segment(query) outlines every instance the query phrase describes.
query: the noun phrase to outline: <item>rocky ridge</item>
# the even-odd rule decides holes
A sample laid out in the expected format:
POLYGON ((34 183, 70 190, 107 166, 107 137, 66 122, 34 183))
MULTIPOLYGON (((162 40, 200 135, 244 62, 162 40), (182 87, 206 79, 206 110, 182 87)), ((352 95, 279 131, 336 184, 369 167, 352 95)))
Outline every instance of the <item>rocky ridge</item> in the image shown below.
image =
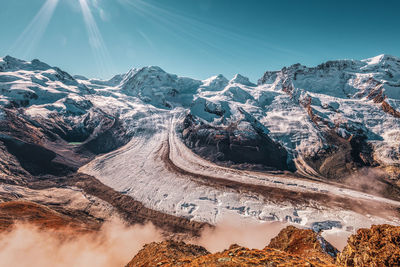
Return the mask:
POLYGON ((243 266, 397 266, 400 258, 398 241, 400 237, 399 227, 384 225, 375 225, 368 229, 361 229, 349 238, 348 244, 340 254, 329 242, 323 241, 327 246, 321 246, 321 240, 316 233, 306 229, 300 229, 290 226, 282 230, 277 237, 271 240, 270 244, 262 250, 250 249, 233 244, 228 250, 212 254, 200 246, 186 244, 182 242, 168 241, 146 245, 126 266, 243 266), (331 252, 337 253, 337 257, 331 252))

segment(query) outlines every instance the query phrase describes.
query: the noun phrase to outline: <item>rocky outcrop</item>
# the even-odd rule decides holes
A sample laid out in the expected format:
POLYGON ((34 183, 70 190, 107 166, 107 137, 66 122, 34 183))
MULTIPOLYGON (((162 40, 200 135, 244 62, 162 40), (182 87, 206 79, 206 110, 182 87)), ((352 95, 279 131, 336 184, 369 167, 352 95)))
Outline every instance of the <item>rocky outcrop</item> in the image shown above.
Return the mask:
POLYGON ((270 242, 267 248, 271 248, 279 250, 318 262, 323 264, 327 263, 331 264, 334 263, 334 258, 339 251, 335 248, 317 233, 310 229, 299 229, 293 226, 289 226, 284 229, 274 238, 270 242))
POLYGON ((261 129, 255 126, 246 131, 239 129, 237 125, 233 123, 226 127, 218 127, 203 123, 199 121, 193 116, 189 114, 184 120, 183 125, 182 137, 186 145, 199 155, 207 159, 220 164, 238 168, 272 170, 293 170, 288 163, 288 158, 287 151, 279 144, 275 142, 261 129))
POLYGON ((229 249, 211 255, 207 250, 202 247, 186 244, 182 242, 169 241, 165 241, 160 243, 152 243, 144 247, 132 260, 126 267, 141 266, 203 266, 280 266, 334 266, 329 264, 320 263, 278 250, 270 248, 266 248, 262 250, 250 249, 236 245, 232 245, 229 249))
POLYGON ((306 162, 323 177, 330 179, 339 180, 350 175, 360 168, 373 166, 377 165, 372 158, 372 150, 367 142, 365 142, 365 137, 361 134, 352 136, 348 139, 341 137, 335 132, 331 130, 323 132, 326 144, 329 144, 327 148, 321 150, 317 153, 309 157, 305 158, 306 162))
POLYGON ((128 134, 122 123, 118 117, 113 118, 107 118, 108 122, 97 130, 97 132, 87 140, 82 146, 81 150, 84 151, 85 149, 95 154, 100 154, 109 152, 118 148, 128 143, 132 136, 132 134, 128 134))
POLYGON ((310 266, 334 266, 329 264, 314 262, 314 261, 281 251, 269 248, 266 248, 262 250, 250 249, 244 247, 233 245, 229 249, 222 252, 207 255, 193 259, 185 259, 181 260, 183 266, 233 266, 237 267, 242 266, 310 266))
POLYGON ((400 266, 400 227, 388 225, 375 225, 368 229, 361 229, 348 239, 348 244, 341 253, 334 257, 338 251, 318 234, 309 229, 299 229, 292 226, 287 227, 271 240, 270 244, 262 250, 245 248, 238 245, 233 245, 228 249, 211 255, 205 248, 174 241, 167 241, 146 245, 132 260, 127 266, 400 266))
POLYGON ((393 116, 397 118, 400 118, 400 112, 396 110, 386 101, 382 101, 382 109, 387 113, 388 113, 393 116))
POLYGON ((337 257, 337 261, 338 265, 347 266, 400 266, 400 227, 388 225, 374 225, 369 229, 359 229, 356 234, 352 235, 348 240, 348 244, 344 249, 337 257))
POLYGON ((169 240, 157 243, 155 242, 145 245, 143 249, 128 263, 126 267, 133 267, 140 266, 144 267, 161 266, 165 266, 178 265, 183 264, 183 262, 189 261, 197 257, 209 254, 209 252, 204 248, 200 246, 187 244, 183 242, 169 240))
POLYGON ((99 228, 100 225, 86 221, 81 221, 76 218, 70 217, 55 211, 43 205, 27 201, 10 201, 8 202, 0 203, 0 232, 11 230, 16 223, 28 224, 39 228, 43 230, 57 230, 64 231, 69 228, 72 231, 84 232, 93 231, 99 228))

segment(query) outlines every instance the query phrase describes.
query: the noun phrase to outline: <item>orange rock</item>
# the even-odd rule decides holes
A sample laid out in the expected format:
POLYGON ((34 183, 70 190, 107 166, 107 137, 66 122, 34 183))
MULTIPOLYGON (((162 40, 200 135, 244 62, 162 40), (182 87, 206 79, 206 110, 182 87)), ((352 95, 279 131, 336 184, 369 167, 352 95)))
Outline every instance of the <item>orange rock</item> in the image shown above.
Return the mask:
POLYGON ((209 254, 209 252, 204 248, 200 246, 186 244, 186 243, 169 240, 157 243, 155 242, 148 244, 128 263, 127 267, 134 267, 139 266, 143 267, 162 266, 171 266, 176 265, 178 261, 182 263, 196 257, 209 254))
POLYGON ((98 227, 94 225, 87 225, 79 221, 59 213, 49 208, 42 205, 26 201, 11 201, 9 202, 0 203, 0 231, 4 231, 11 230, 13 225, 16 223, 25 223, 44 229, 59 230, 68 228, 75 231, 91 231, 98 227))
POLYGON ((265 248, 271 248, 279 250, 295 255, 323 264, 333 264, 335 257, 338 252, 332 245, 325 240, 319 235, 310 229, 299 229, 293 226, 288 226, 279 233, 276 237, 271 240, 269 245, 265 248))
POLYGON ((183 266, 187 267, 192 266, 277 266, 334 266, 334 265, 307 259, 271 248, 265 248, 264 250, 250 249, 236 245, 233 245, 227 250, 213 254, 209 254, 204 248, 198 246, 185 244, 184 242, 168 241, 148 244, 134 257, 127 267, 140 266, 183 266))
POLYGON ((265 248, 264 250, 250 249, 238 246, 232 246, 227 250, 221 252, 200 257, 183 262, 182 266, 233 266, 237 267, 242 266, 309 266, 335 266, 317 262, 271 248, 265 248))
POLYGON ((382 225, 374 225, 369 229, 359 229, 356 234, 349 237, 348 244, 344 249, 337 257, 337 264, 344 266, 400 266, 400 226, 382 225))

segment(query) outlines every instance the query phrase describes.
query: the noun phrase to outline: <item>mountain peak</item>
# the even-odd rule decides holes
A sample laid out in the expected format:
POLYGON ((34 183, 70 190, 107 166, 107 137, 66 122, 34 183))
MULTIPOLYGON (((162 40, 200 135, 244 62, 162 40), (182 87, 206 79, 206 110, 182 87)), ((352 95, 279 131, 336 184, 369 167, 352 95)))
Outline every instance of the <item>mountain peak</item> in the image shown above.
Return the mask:
POLYGON ((229 81, 227 78, 225 78, 222 74, 218 74, 220 75, 213 76, 203 81, 203 86, 201 87, 205 88, 206 91, 218 91, 223 89, 228 85, 229 81))
POLYGON ((230 82, 232 85, 232 83, 236 83, 249 86, 255 86, 255 84, 254 84, 250 81, 248 77, 243 76, 240 74, 236 74, 230 82))
POLYGON ((214 76, 213 76, 203 81, 205 86, 211 86, 212 84, 221 83, 225 84, 226 82, 226 84, 230 81, 221 74, 218 75, 214 76))
POLYGON ((156 72, 163 73, 166 73, 161 67, 157 66, 147 66, 142 68, 138 71, 156 72))
POLYGON ((26 64, 26 61, 21 60, 8 55, 2 58, 2 62, 0 64, 0 70, 10 69, 17 68, 21 67, 23 64, 26 64))
POLYGON ((369 58, 362 60, 361 61, 368 64, 369 65, 374 65, 387 61, 400 61, 400 59, 394 56, 386 54, 380 54, 380 55, 370 58, 369 58))
POLYGON ((46 70, 52 68, 52 67, 38 59, 33 59, 31 62, 23 60, 7 55, 0 61, 0 69, 4 70, 7 69, 12 70, 16 69, 35 70, 46 70))
POLYGON ((16 61, 21 62, 25 62, 25 61, 18 59, 9 55, 5 55, 7 56, 3 57, 3 60, 9 62, 16 61))
POLYGON ((37 59, 35 59, 31 61, 31 64, 34 69, 42 70, 46 70, 51 68, 52 67, 47 64, 37 59))

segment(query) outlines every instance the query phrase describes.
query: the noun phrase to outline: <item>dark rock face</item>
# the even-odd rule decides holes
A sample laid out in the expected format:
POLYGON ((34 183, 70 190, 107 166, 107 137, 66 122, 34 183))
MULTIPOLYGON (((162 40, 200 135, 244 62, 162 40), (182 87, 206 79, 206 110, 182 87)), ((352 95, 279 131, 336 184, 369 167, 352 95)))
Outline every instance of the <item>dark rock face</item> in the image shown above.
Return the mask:
POLYGON ((318 233, 324 230, 329 230, 334 228, 338 228, 341 229, 342 227, 342 225, 340 221, 333 221, 327 220, 329 221, 315 222, 311 225, 311 229, 316 233, 318 233))
POLYGON ((342 138, 336 132, 329 130, 322 132, 327 144, 330 145, 325 149, 320 151, 311 157, 305 159, 307 163, 323 177, 330 179, 340 180, 340 179, 348 176, 356 170, 366 167, 375 167, 379 165, 375 162, 372 156, 372 148, 366 141, 365 135, 361 133, 352 135, 349 139, 342 138))
POLYGON ((240 166, 268 170, 291 170, 288 161, 287 151, 281 146, 271 140, 268 136, 256 131, 248 132, 241 131, 234 125, 227 127, 216 127, 199 122, 190 114, 184 119, 183 126, 182 136, 186 145, 199 155, 214 162, 229 165, 240 168, 240 166))
POLYGON ((124 145, 129 142, 132 135, 126 133, 121 121, 117 118, 112 118, 107 121, 100 129, 98 133, 83 144, 82 148, 86 149, 95 154, 107 153, 124 145))
POLYGON ((65 165, 54 160, 57 155, 56 153, 43 147, 33 144, 26 143, 22 141, 16 139, 0 138, 3 142, 7 149, 9 153, 15 156, 18 160, 22 168, 28 172, 32 175, 52 174, 55 175, 64 175, 77 170, 75 168, 65 165))
MULTIPOLYGON (((4 120, 0 120, 0 143, 6 153, 16 161, 20 171, 14 170, 13 175, 23 170, 33 176, 50 174, 51 175, 66 175, 74 172, 81 166, 98 154, 108 152, 121 146, 127 143, 131 137, 126 131, 118 119, 99 112, 93 112, 94 115, 90 116, 64 117, 55 115, 48 118, 41 118, 37 120, 27 117, 24 113, 17 110, 10 110, 4 109, 6 115, 4 120)), ((4 161, 5 170, 9 163, 4 161)))

